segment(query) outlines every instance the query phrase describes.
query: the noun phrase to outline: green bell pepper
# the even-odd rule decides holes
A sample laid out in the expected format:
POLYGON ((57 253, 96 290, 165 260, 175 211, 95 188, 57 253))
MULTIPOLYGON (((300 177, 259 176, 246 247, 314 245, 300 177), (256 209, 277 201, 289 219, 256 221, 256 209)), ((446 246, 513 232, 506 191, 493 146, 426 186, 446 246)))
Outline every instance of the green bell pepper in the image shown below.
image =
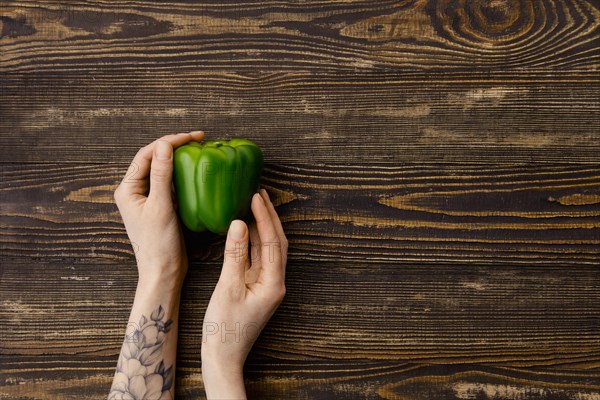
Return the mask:
POLYGON ((230 223, 235 219, 244 219, 249 215, 252 196, 257 192, 263 164, 263 155, 261 149, 252 141, 240 138, 229 140, 207 140, 200 143, 191 142, 176 149, 174 153, 174 183, 178 204, 179 214, 184 225, 191 231, 200 232, 207 230, 219 234, 227 233, 230 223))

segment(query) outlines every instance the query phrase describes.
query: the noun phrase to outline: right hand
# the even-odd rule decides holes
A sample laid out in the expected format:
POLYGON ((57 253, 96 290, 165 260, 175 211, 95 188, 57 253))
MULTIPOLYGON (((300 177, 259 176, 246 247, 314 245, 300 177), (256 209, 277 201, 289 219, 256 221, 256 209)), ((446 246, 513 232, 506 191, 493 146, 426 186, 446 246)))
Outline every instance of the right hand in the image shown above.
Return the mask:
MULTIPOLYGON (((207 394, 210 394, 211 376, 214 382, 219 381, 218 376, 240 376, 246 358, 256 339, 285 296, 285 270, 287 259, 288 242, 283 230, 280 220, 265 190, 262 189, 252 197, 251 207, 255 220, 248 230, 246 224, 240 220, 234 220, 230 225, 226 242, 224 263, 221 274, 210 301, 204 318, 202 352, 203 375, 207 394), (252 248, 252 257, 248 257, 248 236, 250 237, 252 248)), ((213 396, 224 394, 213 390, 213 396)))

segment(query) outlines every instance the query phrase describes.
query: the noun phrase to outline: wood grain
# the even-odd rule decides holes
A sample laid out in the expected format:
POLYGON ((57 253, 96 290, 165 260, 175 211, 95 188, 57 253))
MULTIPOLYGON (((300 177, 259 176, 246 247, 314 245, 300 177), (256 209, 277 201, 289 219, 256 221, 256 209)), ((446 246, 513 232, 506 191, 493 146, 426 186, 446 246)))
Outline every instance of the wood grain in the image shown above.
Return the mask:
POLYGON ((3 158, 19 161, 128 161, 136 149, 159 136, 178 130, 204 128, 212 137, 248 135, 265 147, 272 162, 303 163, 309 155, 314 162, 369 162, 374 159, 391 162, 464 161, 491 163, 571 161, 598 164, 600 102, 598 3, 587 1, 438 1, 368 2, 364 1, 283 3, 245 2, 241 4, 146 2, 79 3, 10 1, 3 6, 0 66, 3 90, 0 118, 3 158), (40 145, 36 152, 30 152, 31 141, 40 145))
MULTIPOLYGON (((415 166, 359 165, 279 165, 267 163, 261 183, 271 192, 291 243, 291 256, 307 260, 354 261, 371 260, 381 264, 414 261, 433 263, 455 261, 464 264, 509 262, 515 264, 598 265, 600 258, 600 168, 583 165, 569 165, 540 167, 527 165, 498 168, 462 165, 415 166)), ((0 239, 2 257, 31 257, 82 262, 90 258, 116 264, 132 258, 132 250, 111 194, 124 175, 128 165, 3 164, 0 193, 4 199, 0 239)), ((212 246, 223 246, 223 238, 189 234, 190 253, 200 261, 217 261, 223 254, 212 246)))
MULTIPOLYGON (((267 162, 262 183, 275 201, 290 243, 286 298, 250 354, 245 373, 250 399, 600 400, 600 4, 592 0, 480 0, 210 1, 48 1, 0 1, 0 399, 91 399, 106 398, 136 283, 134 255, 111 195, 138 148, 165 134, 203 128, 211 138, 245 136, 262 146, 267 162)), ((223 238, 187 233, 191 264, 182 298, 176 398, 204 398, 200 361, 201 321, 221 266, 223 238)))
MULTIPOLYGON (((561 399, 596 399, 598 394, 598 374, 584 371, 572 371, 565 373, 545 372, 533 372, 529 369, 517 368, 501 368, 478 364, 441 366, 405 363, 376 362, 368 360, 337 361, 333 364, 321 361, 299 362, 289 361, 277 362, 265 359, 248 363, 245 373, 252 378, 246 379, 246 386, 251 398, 346 399, 360 399, 421 400, 435 398, 463 400, 472 398, 525 400, 533 398, 546 400, 561 399)), ((40 379, 18 377, 10 380, 18 384, 4 385, 0 387, 9 398, 37 398, 41 396, 52 400, 65 399, 103 399, 111 379, 110 373, 99 373, 92 360, 86 367, 64 367, 58 379, 45 379, 58 373, 42 369, 22 371, 29 376, 45 377, 40 379)), ((177 398, 204 398, 200 368, 180 368, 177 380, 177 398)))
POLYGON ((443 162, 495 164, 572 162, 599 165, 600 133, 599 72, 537 73, 451 74, 349 73, 258 73, 254 76, 241 73, 207 73, 162 75, 126 73, 120 74, 94 74, 82 77, 70 74, 42 76, 5 75, 3 85, 3 101, 0 107, 0 137, 4 144, 0 150, 2 159, 23 162, 130 162, 138 148, 165 134, 202 128, 212 138, 240 136, 249 137, 264 148, 266 159, 274 163, 401 163, 443 162))
MULTIPOLYGON (((311 261, 290 257, 287 281, 289 294, 255 346, 247 368, 248 381, 257 398, 329 398, 334 397, 397 398, 412 393, 408 398, 423 398, 425 387, 436 381, 435 392, 469 390, 490 393, 499 390, 536 392, 550 389, 574 399, 580 394, 598 396, 600 359, 598 327, 600 280, 596 267, 572 267, 566 275, 562 266, 477 265, 466 268, 457 264, 420 265, 311 261)), ((134 260, 119 265, 50 263, 13 263, 4 268, 0 289, 4 296, 0 317, 4 323, 2 347, 3 360, 0 392, 21 395, 37 393, 51 399, 54 389, 68 398, 76 393, 97 393, 108 388, 136 282, 134 260)), ((191 265, 182 300, 179 359, 183 392, 191 397, 201 388, 199 359, 202 314, 219 273, 218 263, 206 262, 191 265)), ((513 395, 501 398, 527 398, 513 395)))
POLYGON ((209 70, 301 70, 322 69, 362 71, 397 68, 447 70, 547 68, 554 69, 587 70, 596 68, 600 55, 597 44, 599 9, 596 1, 545 0, 541 1, 425 1, 342 1, 264 2, 255 0, 232 4, 209 2, 134 2, 114 1, 109 3, 43 1, 11 1, 3 5, 2 30, 4 49, 0 70, 33 73, 63 71, 77 74, 110 70, 122 71, 132 67, 160 72, 209 70))

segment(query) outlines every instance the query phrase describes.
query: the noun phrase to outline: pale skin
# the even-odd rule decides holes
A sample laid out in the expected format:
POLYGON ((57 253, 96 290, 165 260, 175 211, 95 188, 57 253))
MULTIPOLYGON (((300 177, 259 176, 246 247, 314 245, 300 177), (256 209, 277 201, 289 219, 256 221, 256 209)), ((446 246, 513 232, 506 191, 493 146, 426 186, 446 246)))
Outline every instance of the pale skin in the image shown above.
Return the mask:
MULTIPOLYGON (((174 149, 191 141, 202 141, 205 133, 198 131, 189 133, 165 136, 139 150, 123 180, 115 191, 114 197, 136 255, 138 271, 138 284, 109 399, 174 399, 174 391, 178 317, 180 295, 188 264, 182 230, 177 214, 172 181, 172 157, 174 149)), ((261 190, 252 197, 251 207, 255 220, 249 227, 242 220, 235 220, 231 223, 226 240, 223 268, 205 314, 201 355, 204 386, 208 399, 246 399, 242 370, 245 360, 258 335, 275 311, 285 295, 285 271, 288 244, 279 218, 265 190, 261 190), (252 254, 248 253, 250 239, 252 254)))

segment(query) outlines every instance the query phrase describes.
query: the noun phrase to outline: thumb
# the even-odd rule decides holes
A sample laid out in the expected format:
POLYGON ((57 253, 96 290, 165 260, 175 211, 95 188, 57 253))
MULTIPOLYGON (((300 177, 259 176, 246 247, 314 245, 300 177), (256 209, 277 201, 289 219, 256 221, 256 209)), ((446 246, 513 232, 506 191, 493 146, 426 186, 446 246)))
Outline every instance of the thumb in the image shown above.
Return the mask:
POLYGON ((158 140, 155 144, 151 165, 150 176, 150 189, 149 198, 152 198, 159 203, 167 203, 172 204, 171 189, 172 183, 173 163, 172 159, 173 153, 173 148, 169 142, 162 140, 158 140))
POLYGON ((246 224, 240 220, 233 220, 230 225, 226 241, 225 250, 224 261, 220 279, 226 285, 245 282, 245 268, 248 257, 248 232, 246 224))

